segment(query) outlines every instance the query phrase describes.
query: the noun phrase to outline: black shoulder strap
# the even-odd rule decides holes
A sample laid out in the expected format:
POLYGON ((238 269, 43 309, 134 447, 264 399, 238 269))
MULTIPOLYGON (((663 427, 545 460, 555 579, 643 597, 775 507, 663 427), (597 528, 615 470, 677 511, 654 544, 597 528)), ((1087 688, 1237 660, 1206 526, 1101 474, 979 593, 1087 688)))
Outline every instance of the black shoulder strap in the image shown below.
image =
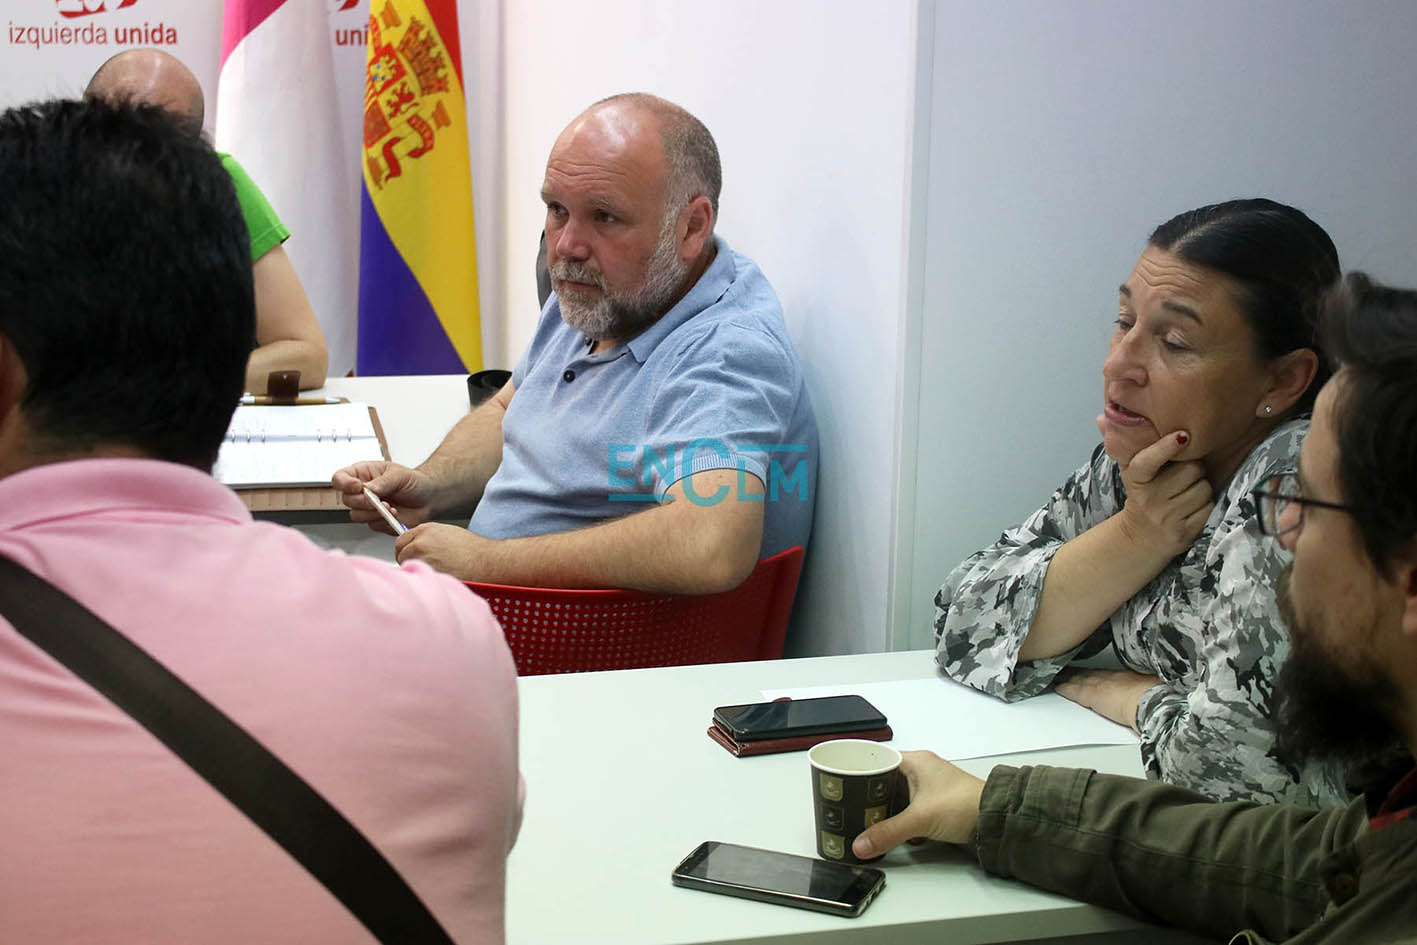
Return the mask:
POLYGON ((62 591, 11 560, 0 555, 0 612, 21 634, 56 659, 143 726, 263 830, 333 894, 381 943, 451 945, 451 939, 391 863, 341 814, 299 776, 227 716, 127 638, 62 591))

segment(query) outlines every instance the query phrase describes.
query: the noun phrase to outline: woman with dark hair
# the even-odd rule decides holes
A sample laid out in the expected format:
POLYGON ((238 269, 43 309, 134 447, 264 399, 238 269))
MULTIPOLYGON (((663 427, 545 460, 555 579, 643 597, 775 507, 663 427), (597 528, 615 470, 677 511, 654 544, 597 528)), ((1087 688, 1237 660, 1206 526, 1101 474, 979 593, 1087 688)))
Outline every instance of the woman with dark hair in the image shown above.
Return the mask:
POLYGON ((1117 322, 1103 366, 1104 410, 1096 420, 1103 442, 1040 510, 953 570, 936 596, 937 661, 951 678, 1010 701, 1041 693, 1053 682, 1057 692, 1139 732, 1146 774, 1223 799, 1276 800, 1318 807, 1341 797, 1341 778, 1330 770, 1290 768, 1272 756, 1273 732, 1264 705, 1289 645, 1273 590, 1289 556, 1261 533, 1249 491, 1272 475, 1293 471, 1314 398, 1328 373, 1315 333, 1321 298, 1339 276, 1338 255, 1328 235, 1302 212, 1267 199, 1233 200, 1181 214, 1158 227, 1120 293, 1117 322), (1102 651, 1111 642, 1125 670, 1068 668, 1068 663, 1102 651))

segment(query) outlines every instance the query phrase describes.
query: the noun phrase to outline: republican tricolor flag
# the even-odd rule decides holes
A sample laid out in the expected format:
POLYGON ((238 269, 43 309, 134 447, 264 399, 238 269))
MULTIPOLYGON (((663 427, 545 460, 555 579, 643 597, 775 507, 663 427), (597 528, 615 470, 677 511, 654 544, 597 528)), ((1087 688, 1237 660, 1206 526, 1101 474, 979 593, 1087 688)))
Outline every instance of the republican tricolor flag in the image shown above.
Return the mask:
POLYGON ((371 0, 364 101, 359 300, 358 374, 456 373, 480 370, 482 357, 466 105, 455 0, 371 0))
POLYGON ((285 247, 321 325, 330 355, 329 376, 340 376, 354 366, 358 207, 353 158, 343 132, 327 5, 317 0, 224 0, 222 58, 215 123, 217 147, 232 154, 262 191, 292 234, 285 247))

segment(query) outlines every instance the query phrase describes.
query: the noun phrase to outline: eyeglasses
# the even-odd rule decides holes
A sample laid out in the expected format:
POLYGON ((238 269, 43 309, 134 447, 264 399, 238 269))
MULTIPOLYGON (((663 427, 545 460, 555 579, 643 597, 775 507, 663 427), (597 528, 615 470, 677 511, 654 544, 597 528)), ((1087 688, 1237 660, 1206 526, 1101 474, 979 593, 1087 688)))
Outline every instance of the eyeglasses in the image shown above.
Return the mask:
POLYGON ((1303 525, 1303 512, 1306 505, 1332 509, 1352 514, 1353 509, 1345 505, 1303 497, 1296 473, 1286 473, 1270 477, 1261 487, 1252 490, 1251 494, 1256 505, 1261 529, 1265 535, 1276 537, 1297 531, 1303 525), (1292 507, 1296 514, 1288 516, 1292 507))

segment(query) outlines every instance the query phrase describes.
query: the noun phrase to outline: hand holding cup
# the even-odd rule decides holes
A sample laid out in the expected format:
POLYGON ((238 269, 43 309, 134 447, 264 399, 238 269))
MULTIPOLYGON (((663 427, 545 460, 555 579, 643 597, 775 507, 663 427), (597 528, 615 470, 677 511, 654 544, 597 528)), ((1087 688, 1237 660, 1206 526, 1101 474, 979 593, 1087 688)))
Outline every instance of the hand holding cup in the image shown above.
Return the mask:
POLYGON ((878 742, 859 739, 838 739, 817 744, 807 753, 811 769, 817 850, 823 859, 853 863, 871 862, 857 857, 852 849, 853 842, 860 833, 903 808, 907 799, 899 770, 902 756, 896 749, 878 742))

